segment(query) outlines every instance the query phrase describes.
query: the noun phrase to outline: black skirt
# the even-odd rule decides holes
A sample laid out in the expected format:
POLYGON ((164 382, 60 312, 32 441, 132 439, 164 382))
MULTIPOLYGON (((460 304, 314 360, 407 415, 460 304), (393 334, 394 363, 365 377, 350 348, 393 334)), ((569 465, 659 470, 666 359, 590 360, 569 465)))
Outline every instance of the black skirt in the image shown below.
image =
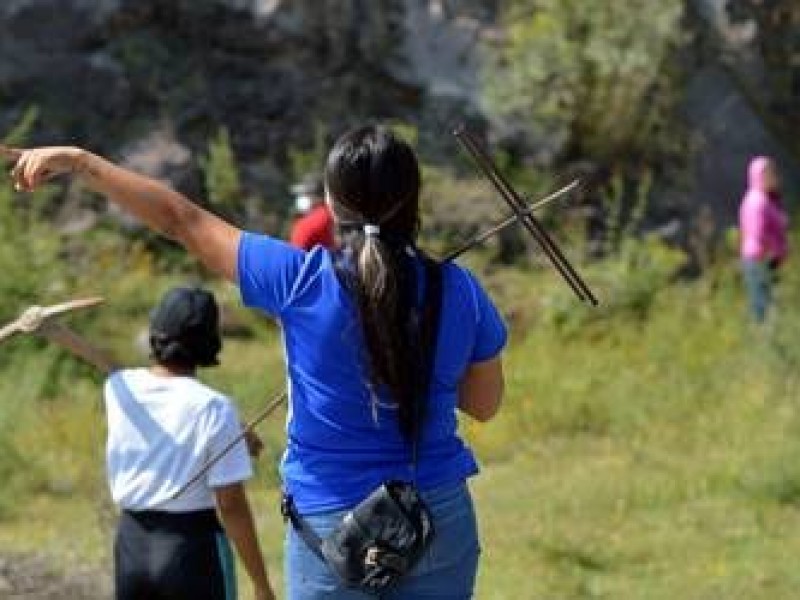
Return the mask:
POLYGON ((118 522, 114 550, 116 600, 231 600, 236 598, 234 562, 229 544, 214 509, 180 513, 153 511, 123 511, 118 522))

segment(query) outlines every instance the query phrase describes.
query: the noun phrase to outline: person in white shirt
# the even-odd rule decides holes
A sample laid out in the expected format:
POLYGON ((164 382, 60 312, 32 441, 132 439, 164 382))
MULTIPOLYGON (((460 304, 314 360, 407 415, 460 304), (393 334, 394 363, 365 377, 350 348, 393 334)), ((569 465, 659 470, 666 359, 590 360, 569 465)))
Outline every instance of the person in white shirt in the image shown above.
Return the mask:
POLYGON ((228 600, 236 597, 234 562, 228 539, 232 542, 252 582, 255 600, 274 600, 243 482, 252 476, 250 458, 244 438, 215 463, 209 462, 243 432, 234 406, 227 397, 196 379, 197 368, 216 365, 222 343, 219 331, 219 311, 213 295, 203 289, 178 287, 169 291, 151 315, 150 330, 151 366, 116 370, 112 362, 77 335, 48 336, 110 373, 103 389, 108 423, 106 454, 107 475, 112 498, 120 510, 114 550, 116 600, 228 600))

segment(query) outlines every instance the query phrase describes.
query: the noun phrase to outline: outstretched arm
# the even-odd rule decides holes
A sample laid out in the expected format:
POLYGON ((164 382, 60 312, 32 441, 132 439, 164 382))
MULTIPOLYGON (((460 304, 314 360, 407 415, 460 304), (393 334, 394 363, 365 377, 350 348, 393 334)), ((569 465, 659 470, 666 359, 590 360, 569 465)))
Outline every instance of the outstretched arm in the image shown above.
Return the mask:
POLYGON ((72 174, 92 190, 102 195, 156 231, 178 242, 201 261, 212 271, 231 281, 235 281, 238 246, 241 230, 197 205, 183 195, 158 181, 125 169, 99 156, 75 147, 50 147, 25 150, 12 149, 0 146, 0 155, 16 163, 11 173, 16 189, 30 192, 52 177, 63 174, 72 174))

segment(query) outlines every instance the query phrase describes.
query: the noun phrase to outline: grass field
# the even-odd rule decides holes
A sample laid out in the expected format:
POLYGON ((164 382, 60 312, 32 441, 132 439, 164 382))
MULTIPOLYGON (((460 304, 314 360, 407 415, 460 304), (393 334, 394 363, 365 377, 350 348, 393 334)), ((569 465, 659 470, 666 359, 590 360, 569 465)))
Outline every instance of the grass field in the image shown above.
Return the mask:
MULTIPOLYGON (((797 598, 800 580, 795 558, 800 552, 800 424, 797 399, 800 319, 788 310, 797 303, 800 278, 787 271, 780 294, 781 313, 768 325, 759 329, 747 323, 735 265, 729 264, 693 283, 675 283, 651 296, 645 306, 613 302, 613 289, 600 284, 598 294, 609 306, 593 316, 578 308, 555 314, 549 290, 557 285, 551 278, 522 270, 485 276, 515 325, 507 360, 508 392, 502 414, 486 426, 464 421, 464 429, 484 467, 473 483, 484 542, 477 599, 776 600, 797 598)), ((102 416, 98 409, 99 378, 43 344, 15 340, 15 354, 2 362, 0 425, 0 473, 8 483, 0 493, 0 548, 48 553, 60 564, 108 568, 112 518, 102 478, 102 416), (42 373, 61 383, 43 389, 42 373)), ((208 373, 208 381, 232 392, 246 417, 255 413, 270 391, 280 386, 281 359, 276 330, 254 315, 241 314, 256 336, 227 343, 222 368, 208 373)), ((274 581, 280 586, 282 524, 278 516, 275 465, 282 446, 282 415, 275 415, 261 430, 268 447, 250 490, 274 581)), ((136 357, 127 345, 138 319, 123 320, 106 340, 132 362, 136 357)))

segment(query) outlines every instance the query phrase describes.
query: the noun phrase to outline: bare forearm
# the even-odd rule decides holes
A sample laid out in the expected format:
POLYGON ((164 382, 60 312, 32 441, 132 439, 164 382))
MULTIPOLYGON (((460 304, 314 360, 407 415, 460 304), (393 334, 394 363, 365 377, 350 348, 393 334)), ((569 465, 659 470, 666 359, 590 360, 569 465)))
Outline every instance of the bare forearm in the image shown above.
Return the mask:
POLYGON ((158 232, 178 242, 213 270, 229 279, 234 279, 234 258, 238 244, 238 229, 193 202, 177 191, 158 181, 123 168, 101 157, 78 149, 75 162, 75 173, 90 189, 101 194, 158 232))
POLYGON ((177 241, 198 258, 212 271, 232 281, 236 275, 240 230, 192 202, 184 196, 163 183, 120 167, 101 157, 76 147, 57 146, 24 150, 0 146, 0 156, 17 160, 11 174, 16 190, 32 191, 44 182, 58 175, 71 174, 78 177, 91 189, 101 194, 156 231, 177 241))
POLYGON ((232 540, 249 576, 254 584, 265 585, 268 579, 262 558, 260 546, 255 531, 255 527, 249 509, 246 514, 231 514, 222 516, 226 531, 232 540))
POLYGON ((264 588, 270 587, 259 542, 257 536, 254 520, 247 499, 240 501, 233 506, 220 506, 219 514, 227 534, 234 546, 254 586, 264 588))
POLYGON ((177 239, 178 224, 186 219, 191 219, 193 212, 201 210, 181 194, 158 181, 120 167, 101 157, 79 149, 76 154, 75 173, 89 188, 103 195, 157 231, 173 239, 177 239))

